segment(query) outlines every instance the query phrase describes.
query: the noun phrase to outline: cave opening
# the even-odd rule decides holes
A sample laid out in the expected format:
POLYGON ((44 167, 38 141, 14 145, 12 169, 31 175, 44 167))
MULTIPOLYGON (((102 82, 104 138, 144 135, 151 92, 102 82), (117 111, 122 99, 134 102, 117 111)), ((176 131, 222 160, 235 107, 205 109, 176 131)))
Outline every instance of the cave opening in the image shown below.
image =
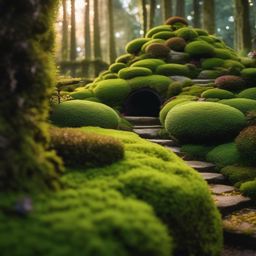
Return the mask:
POLYGON ((160 107, 162 103, 162 102, 161 98, 157 92, 152 89, 148 88, 142 88, 132 92, 127 98, 125 102, 124 101, 123 109, 122 113, 127 116, 148 116, 155 117, 159 115, 160 107))

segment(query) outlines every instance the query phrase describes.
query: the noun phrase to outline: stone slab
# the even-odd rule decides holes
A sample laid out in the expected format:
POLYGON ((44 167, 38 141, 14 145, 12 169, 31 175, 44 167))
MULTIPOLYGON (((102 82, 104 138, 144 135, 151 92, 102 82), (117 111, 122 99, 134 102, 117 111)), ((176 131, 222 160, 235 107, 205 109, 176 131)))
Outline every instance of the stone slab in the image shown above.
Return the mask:
POLYGON ((210 186, 210 190, 215 194, 221 194, 235 191, 235 187, 227 185, 221 184, 211 184, 210 186))
POLYGON ((155 129, 148 128, 150 129, 133 129, 133 133, 134 132, 140 136, 140 137, 144 138, 148 139, 146 138, 153 139, 151 138, 156 138, 160 135, 159 134, 160 129, 158 128, 153 128, 155 129))
POLYGON ((181 148, 176 146, 167 146, 166 148, 168 149, 179 156, 182 157, 185 155, 183 154, 185 153, 181 152, 181 148))
POLYGON ((164 128, 160 125, 137 125, 133 126, 133 129, 160 129, 164 128))
POLYGON ((160 121, 158 117, 151 117, 135 116, 124 116, 124 118, 132 124, 135 125, 160 125, 160 121))
POLYGON ((215 80, 213 79, 192 79, 192 82, 195 84, 205 85, 209 83, 214 83, 215 80))
POLYGON ((177 144, 174 140, 164 139, 149 139, 150 142, 156 143, 163 146, 168 147, 177 146, 177 144))
POLYGON ((200 173, 205 180, 210 184, 224 184, 226 183, 226 179, 225 178, 222 174, 218 173, 204 172, 205 173, 200 173))
POLYGON ((198 161, 186 161, 185 160, 186 164, 200 172, 208 172, 214 170, 215 166, 214 164, 208 162, 198 161))

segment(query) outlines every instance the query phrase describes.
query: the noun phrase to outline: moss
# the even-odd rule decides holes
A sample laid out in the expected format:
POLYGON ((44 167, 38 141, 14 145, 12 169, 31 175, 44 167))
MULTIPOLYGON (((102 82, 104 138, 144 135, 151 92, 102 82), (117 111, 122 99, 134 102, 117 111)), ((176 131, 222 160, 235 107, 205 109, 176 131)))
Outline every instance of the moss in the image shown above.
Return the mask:
POLYGON ((201 64, 203 69, 214 69, 214 68, 223 66, 224 62, 224 60, 219 58, 207 58, 209 59, 204 59, 201 64))
POLYGON ((230 165, 232 166, 227 166, 221 169, 221 173, 226 176, 231 183, 238 187, 244 182, 249 181, 255 178, 256 178, 256 169, 253 167, 246 166, 230 165))
POLYGON ((183 88, 181 83, 177 81, 172 83, 171 83, 169 87, 168 88, 167 94, 166 97, 169 98, 176 96, 182 92, 182 88, 183 88))
POLYGON ((102 77, 103 80, 114 79, 118 78, 118 75, 114 73, 110 73, 105 75, 102 77))
POLYGON ((65 165, 68 166, 78 167, 85 166, 89 167, 100 166, 111 164, 123 158, 124 156, 124 148, 122 143, 113 137, 94 134, 95 133, 85 133, 76 128, 55 128, 53 127, 50 132, 51 138, 51 146, 64 161, 65 165))
POLYGON ((181 28, 176 31, 175 32, 175 33, 177 36, 182 38, 187 41, 193 41, 196 37, 197 39, 198 35, 197 33, 194 29, 187 27, 183 27, 185 28, 181 28))
POLYGON ((254 198, 256 198, 256 179, 252 181, 248 181, 242 184, 240 188, 241 192, 246 196, 254 198))
POLYGON ((208 153, 208 152, 212 150, 213 146, 202 145, 192 144, 186 144, 181 146, 181 152, 185 153, 187 158, 188 156, 191 159, 201 160, 205 160, 208 153))
POLYGON ((141 48, 146 42, 150 41, 150 39, 148 38, 137 38, 139 39, 135 39, 128 43, 125 48, 127 53, 134 54, 138 54, 140 52, 141 48))
POLYGON ((127 131, 131 131, 133 130, 133 126, 129 121, 122 117, 120 117, 119 120, 118 129, 120 130, 127 131))
POLYGON ((159 59, 155 59, 151 58, 152 59, 147 59, 138 61, 132 64, 131 67, 142 67, 150 69, 152 72, 156 72, 154 71, 156 70, 158 66, 165 64, 165 62, 164 61, 159 59))
POLYGON ((116 106, 120 105, 123 101, 129 94, 131 90, 131 89, 126 81, 122 79, 111 79, 103 81, 102 81, 98 83, 94 90, 94 95, 98 98, 104 103, 111 106, 116 106))
POLYGON ((143 67, 128 67, 119 71, 118 74, 119 78, 124 79, 130 79, 139 76, 145 76, 152 75, 152 71, 150 69, 143 67))
POLYGON ((161 26, 157 26, 149 30, 146 34, 146 38, 149 38, 153 36, 154 34, 165 31, 169 32, 173 31, 172 30, 170 25, 159 25, 161 26))
POLYGON ((223 89, 234 91, 236 91, 244 88, 246 85, 245 81, 240 77, 239 76, 229 75, 225 75, 216 79, 215 82, 216 87, 223 89))
POLYGON ((213 89, 209 89, 203 92, 201 95, 202 98, 210 98, 227 99, 233 98, 235 97, 233 93, 229 91, 221 89, 215 88, 213 89))
POLYGON ((162 58, 167 57, 170 51, 170 49, 168 47, 161 43, 153 43, 148 46, 147 46, 146 50, 145 50, 147 54, 149 54, 154 58, 162 58))
POLYGON ((228 99, 219 101, 219 103, 223 104, 228 105, 235 108, 239 110, 245 114, 250 111, 256 110, 256 100, 241 98, 235 98, 233 99, 228 99))
POLYGON ((56 106, 50 118, 53 123, 58 126, 63 127, 71 127, 92 126, 97 126, 107 128, 117 128, 118 124, 118 116, 114 110, 104 104, 93 102, 82 100, 73 100, 71 101, 67 101, 60 104, 56 106))
POLYGON ((203 41, 196 41, 189 43, 185 48, 185 52, 189 54, 191 57, 200 58, 212 57, 214 54, 214 47, 207 43, 203 41))
POLYGON ((198 144, 202 143, 207 144, 213 142, 219 142, 226 141, 235 137, 245 124, 246 120, 244 115, 239 111, 229 106, 225 106, 222 104, 210 102, 191 102, 193 103, 188 103, 181 106, 177 106, 169 111, 166 118, 165 123, 165 127, 168 132, 182 143, 193 143, 198 144))
POLYGON ((221 70, 203 70, 199 73, 198 78, 203 79, 215 79, 223 75, 224 72, 221 70))
POLYGON ((203 29, 198 28, 194 28, 194 29, 197 33, 199 36, 208 36, 209 35, 207 31, 203 29))
POLYGON ((239 98, 244 98, 256 100, 256 87, 252 87, 254 88, 249 88, 242 91, 236 96, 239 98))
POLYGON ((248 57, 240 57, 240 60, 243 65, 247 68, 251 68, 255 67, 256 63, 256 60, 248 57))
POLYGON ((113 73, 117 73, 122 69, 126 67, 126 64, 122 63, 112 63, 114 64, 110 65, 109 70, 113 73))
POLYGON ((133 90, 145 87, 149 87, 156 90, 158 92, 162 95, 165 95, 169 86, 169 85, 172 81, 171 79, 165 76, 157 75, 152 75, 150 76, 140 77, 136 77, 128 81, 129 84, 132 89, 133 90))
POLYGON ((215 48, 214 51, 214 57, 224 59, 232 59, 234 58, 231 52, 229 52, 231 51, 227 49, 215 48))
POLYGON ((99 102, 100 104, 101 102, 98 98, 94 97, 90 97, 85 99, 87 101, 99 102))
POLYGON ((200 97, 203 92, 209 89, 211 89, 214 87, 209 86, 193 85, 190 87, 183 88, 183 90, 181 94, 180 95, 182 96, 187 95, 200 97))
POLYGON ((206 156, 207 161, 215 163, 218 167, 224 167, 224 166, 236 164, 240 162, 240 155, 235 143, 231 142, 233 143, 230 143, 219 145, 212 149, 207 155, 207 158, 206 156))
POLYGON ((254 125, 246 128, 240 132, 235 141, 238 149, 241 155, 248 163, 255 164, 256 162, 256 126, 254 125))
POLYGON ((241 73, 242 78, 247 79, 251 80, 249 79, 251 79, 255 81, 256 79, 256 68, 246 68, 242 70, 241 73))
POLYGON ((159 32, 153 35, 152 38, 155 39, 159 39, 166 40, 175 36, 175 33, 174 32, 166 31, 162 31, 160 32, 159 32))
POLYGON ((165 24, 169 25, 173 25, 171 26, 178 24, 176 23, 180 24, 183 24, 184 26, 188 26, 188 23, 186 19, 182 17, 178 16, 173 16, 169 18, 165 21, 165 24))
POLYGON ((163 44, 165 41, 166 40, 158 39, 153 39, 147 42, 141 47, 141 51, 144 52, 145 52, 147 47, 153 43, 159 43, 163 44))
POLYGON ((83 88, 83 90, 80 90, 76 92, 71 93, 70 96, 74 99, 85 99, 89 97, 93 97, 93 92, 91 90, 83 88))
POLYGON ((237 61, 233 60, 225 60, 223 66, 223 67, 228 68, 235 68, 239 70, 240 70, 244 69, 244 65, 237 61))
POLYGON ((160 121, 163 126, 165 122, 165 119, 168 113, 171 109, 179 104, 186 102, 191 102, 189 101, 197 99, 196 97, 192 96, 182 96, 184 97, 176 98, 172 99, 164 105, 159 114, 160 121))
POLYGON ((186 41, 183 38, 179 37, 173 37, 169 39, 165 42, 165 45, 171 49, 171 50, 175 51, 179 51, 183 52, 186 45, 186 41))
POLYGON ((115 62, 118 63, 122 63, 127 64, 133 57, 133 55, 128 53, 129 54, 124 54, 118 57, 115 62))
POLYGON ((177 75, 184 76, 189 76, 189 70, 187 66, 186 65, 176 64, 163 64, 165 65, 159 65, 156 71, 157 74, 168 76, 173 76, 177 75))

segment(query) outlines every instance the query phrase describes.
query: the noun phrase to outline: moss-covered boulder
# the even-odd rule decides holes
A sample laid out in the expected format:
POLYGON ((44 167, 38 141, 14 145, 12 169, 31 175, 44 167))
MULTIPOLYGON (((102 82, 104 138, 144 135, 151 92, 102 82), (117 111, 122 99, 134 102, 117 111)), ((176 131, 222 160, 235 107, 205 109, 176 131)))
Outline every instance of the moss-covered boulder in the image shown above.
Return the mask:
POLYGON ((152 71, 150 69, 143 67, 128 67, 119 71, 118 74, 119 78, 127 80, 138 76, 145 76, 152 75, 152 71))
POLYGON ((232 107, 217 103, 211 102, 192 102, 179 106, 179 105, 169 111, 166 118, 165 123, 165 127, 168 132, 182 143, 194 143, 196 144, 218 142, 226 141, 235 137, 243 127, 246 122, 245 117, 242 112, 232 107))
POLYGON ((246 68, 242 70, 241 73, 242 78, 246 79, 247 80, 251 80, 256 81, 256 68, 246 68))
POLYGON ((163 64, 165 65, 159 65, 156 71, 157 74, 167 76, 173 76, 177 75, 181 76, 185 76, 189 77, 190 75, 188 66, 180 64, 163 64))
POLYGON ((235 108, 239 110, 245 114, 248 112, 256 110, 256 100, 241 98, 235 98, 233 99, 227 99, 219 101, 219 103, 223 104, 228 105, 235 108))
POLYGON ((151 40, 150 38, 137 38, 139 39, 135 39, 128 43, 125 48, 127 53, 134 54, 138 54, 140 52, 142 45, 151 40))
POLYGON ((223 75, 224 73, 225 75, 225 71, 221 70, 203 70, 199 73, 198 78, 201 79, 215 79, 223 75))
POLYGON ((156 70, 158 66, 165 64, 165 62, 164 61, 160 59, 150 58, 151 59, 140 60, 132 64, 131 67, 142 67, 150 69, 152 72, 156 72, 154 71, 156 70))
POLYGON ((191 42, 185 46, 185 52, 189 54, 191 57, 198 58, 202 58, 213 57, 214 55, 214 47, 208 43, 203 41, 193 41, 195 42, 191 42))
POLYGON ((133 57, 133 55, 128 53, 129 54, 124 54, 118 57, 115 62, 118 63, 122 63, 127 64, 133 57))
POLYGON ((181 37, 173 37, 169 39, 165 42, 165 45, 169 47, 170 49, 174 51, 178 51, 179 53, 179 51, 183 52, 185 48, 186 44, 186 41, 181 37))
POLYGON ((99 103, 83 100, 73 100, 71 101, 67 101, 57 105, 54 109, 51 115, 50 120, 56 125, 62 127, 72 127, 93 126, 97 126, 105 128, 118 128, 118 121, 119 117, 114 110, 106 105, 99 103))
POLYGON ((169 25, 159 25, 161 26, 157 26, 149 30, 146 34, 146 38, 150 38, 155 34, 159 33, 160 32, 166 31, 168 32, 172 32, 171 26, 169 25))
POLYGON ((160 32, 159 32, 153 35, 152 38, 155 39, 159 39, 166 40, 175 36, 175 33, 174 32, 166 31, 162 31, 160 32))
POLYGON ((213 148, 213 146, 206 145, 194 144, 185 144, 181 146, 181 152, 184 153, 185 153, 186 157, 190 158, 191 159, 201 160, 205 160, 207 155, 213 148))
POLYGON ((233 68, 239 70, 241 70, 245 68, 243 64, 241 62, 234 60, 225 60, 223 66, 223 67, 228 68, 233 68))
POLYGON ((219 48, 215 48, 214 51, 214 57, 223 59, 225 60, 230 59, 234 59, 235 57, 231 52, 230 50, 226 49, 219 48))
POLYGON ((256 197, 256 179, 255 179, 251 181, 248 181, 242 184, 240 188, 241 191, 244 195, 255 199, 256 197))
POLYGON ((98 98, 104 103, 111 106, 116 106, 120 105, 123 101, 129 94, 131 90, 131 89, 126 80, 120 79, 111 79, 103 81, 102 81, 97 84, 94 90, 94 95, 98 98))
POLYGON ((225 76, 221 76, 216 79, 215 82, 216 87, 223 89, 234 91, 236 91, 242 89, 246 86, 244 79, 238 76, 230 75, 223 75, 225 76))
POLYGON ((239 98, 244 98, 256 100, 256 87, 252 87, 254 88, 249 88, 242 91, 236 96, 239 98))
POLYGON ((235 97, 235 95, 231 92, 226 90, 215 88, 211 89, 209 89, 203 92, 201 95, 202 98, 209 98, 226 99, 230 99, 235 97))
POLYGON ((180 26, 188 26, 188 23, 186 19, 182 17, 178 16, 173 16, 169 18, 165 21, 165 24, 170 25, 176 29, 177 28, 178 27, 180 26), (174 27, 176 26, 174 25, 178 26, 176 27, 174 27))
POLYGON ((120 70, 126 67, 126 64, 122 63, 112 63, 114 64, 110 65, 109 70, 113 73, 118 73, 119 71, 120 70))
POLYGON ((180 37, 187 41, 191 41, 195 40, 198 36, 197 32, 192 28, 188 27, 183 27, 185 28, 181 28, 175 31, 176 36, 180 37))
POLYGON ((149 54, 154 58, 164 58, 168 56, 170 51, 170 49, 168 47, 161 43, 153 43, 146 47, 146 50, 145 50, 147 54, 149 54))
POLYGON ((81 90, 70 93, 70 96, 74 99, 85 99, 91 97, 93 97, 93 91, 88 89, 83 88, 82 90, 81 88, 81 90))
POLYGON ((213 69, 217 67, 222 67, 224 63, 224 60, 219 58, 210 58, 206 59, 203 59, 201 65, 203 69, 213 69))
POLYGON ((144 54, 146 52, 146 48, 150 45, 154 43, 158 43, 163 44, 165 43, 165 40, 161 39, 153 39, 149 41, 144 44, 143 45, 141 48, 141 50, 144 54))

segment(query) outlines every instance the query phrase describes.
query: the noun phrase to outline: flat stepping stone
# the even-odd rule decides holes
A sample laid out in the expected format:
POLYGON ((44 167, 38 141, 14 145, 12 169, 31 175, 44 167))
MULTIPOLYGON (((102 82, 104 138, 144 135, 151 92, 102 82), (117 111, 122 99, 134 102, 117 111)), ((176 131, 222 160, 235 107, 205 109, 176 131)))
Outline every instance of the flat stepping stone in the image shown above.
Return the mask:
POLYGON ((133 126, 133 129, 160 129, 164 128, 160 125, 137 125, 133 126))
POLYGON ((170 146, 165 147, 168 149, 179 156, 182 157, 185 155, 182 151, 181 153, 181 148, 180 147, 170 146))
POLYGON ((200 172, 207 172, 214 169, 215 167, 215 165, 211 163, 207 162, 199 161, 186 161, 185 160, 186 164, 200 172))
POLYGON ((160 129, 158 128, 153 128, 155 129, 148 128, 150 129, 133 129, 133 133, 134 132, 140 136, 140 137, 145 138, 156 138, 160 135, 159 134, 160 129))
POLYGON ((124 116, 124 118, 132 124, 135 125, 160 125, 160 121, 158 117, 150 117, 134 116, 124 116))
POLYGON ((156 143, 163 146, 168 147, 177 146, 177 143, 175 141, 168 139, 149 139, 150 142, 156 143))
POLYGON ((210 187, 210 191, 211 189, 212 193, 217 194, 221 194, 235 191, 235 187, 221 184, 211 184, 210 187))
POLYGON ((199 173, 202 175, 203 179, 207 181, 210 184, 224 184, 226 183, 226 179, 222 174, 218 173, 202 172, 204 173, 199 173))
POLYGON ((213 195, 214 201, 215 199, 216 204, 220 211, 224 216, 236 210, 239 210, 245 207, 249 207, 251 203, 251 199, 243 196, 239 194, 237 195, 213 195))

